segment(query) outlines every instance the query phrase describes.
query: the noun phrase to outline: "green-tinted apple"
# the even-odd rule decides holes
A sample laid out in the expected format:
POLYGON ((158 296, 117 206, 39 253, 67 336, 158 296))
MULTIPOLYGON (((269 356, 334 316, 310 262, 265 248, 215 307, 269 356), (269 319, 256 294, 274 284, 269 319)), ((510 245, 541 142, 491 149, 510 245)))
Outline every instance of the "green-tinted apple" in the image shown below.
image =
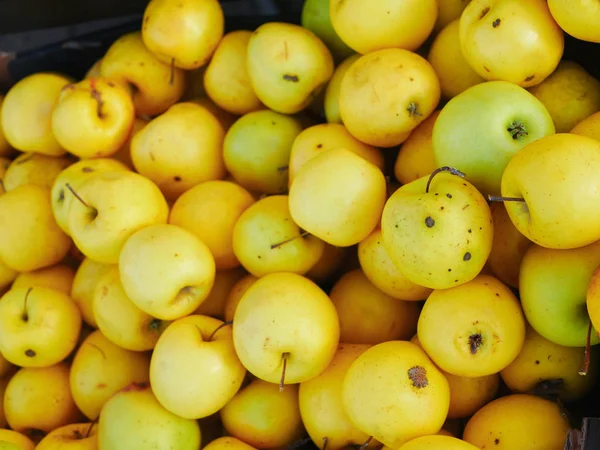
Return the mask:
POLYGON ((444 106, 435 123, 432 138, 435 161, 437 166, 452 166, 465 173, 467 179, 485 194, 499 195, 502 174, 511 157, 526 145, 542 137, 555 133, 553 121, 544 104, 524 88, 505 81, 490 81, 473 86, 453 98, 444 106))

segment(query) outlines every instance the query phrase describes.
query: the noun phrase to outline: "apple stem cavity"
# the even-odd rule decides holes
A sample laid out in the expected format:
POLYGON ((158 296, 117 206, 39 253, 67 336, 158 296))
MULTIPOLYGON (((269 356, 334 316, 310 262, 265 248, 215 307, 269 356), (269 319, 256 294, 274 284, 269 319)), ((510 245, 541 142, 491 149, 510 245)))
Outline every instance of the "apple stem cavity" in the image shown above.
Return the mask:
POLYGON ((591 320, 588 327, 586 343, 584 354, 584 359, 582 367, 579 371, 579 375, 586 376, 588 373, 590 363, 591 355, 590 356, 591 350, 591 334, 593 326, 591 320))
POLYGON ((506 202, 510 201, 515 202, 525 202, 524 198, 518 197, 506 197, 500 196, 488 195, 488 201, 493 202, 506 202))
POLYGON ((23 309, 22 320, 25 322, 27 322, 29 318, 28 313, 27 306, 28 298, 30 294, 33 289, 33 287, 29 287, 27 291, 24 298, 24 305, 23 309))
POLYGON ((279 390, 281 393, 284 389, 285 382, 285 378, 287 366, 287 361, 289 356, 288 352, 282 354, 283 366, 282 373, 279 386, 279 390))
POLYGON ((87 208, 90 210, 90 216, 91 220, 93 220, 97 217, 98 213, 97 209, 88 205, 83 199, 73 188, 69 183, 66 183, 65 186, 75 197, 77 199, 87 208))
POLYGON ((442 172, 448 172, 453 175, 460 176, 458 177, 464 178, 465 174, 459 170, 448 166, 444 166, 436 169, 431 173, 426 185, 426 189, 425 192, 428 193, 430 188, 431 183, 434 177, 438 174, 442 172))
POLYGON ((509 127, 508 126, 507 131, 510 133, 513 140, 520 140, 525 137, 528 136, 528 132, 523 123, 519 121, 513 121, 509 127))
POLYGON ((421 117, 422 115, 419 111, 418 103, 412 102, 408 104, 407 110, 408 112, 410 117, 421 117))
POLYGON ((102 108, 104 104, 101 93, 94 87, 91 90, 91 95, 93 99, 97 102, 97 114, 98 118, 102 119, 103 115, 102 108))
POLYGON ((297 235, 275 244, 272 244, 270 248, 275 249, 280 247, 292 241, 301 237, 305 237, 309 235, 309 233, 305 231, 303 231, 298 235, 297 235))
POLYGON ((154 318, 149 324, 148 327, 151 331, 159 331, 162 324, 162 321, 159 319, 154 318))
POLYGON ((359 450, 364 450, 368 447, 371 442, 373 438, 373 436, 369 436, 365 442, 359 447, 359 450))
POLYGON ((233 325, 233 320, 229 321, 227 321, 219 325, 211 334, 208 340, 211 341, 218 331, 224 327, 229 325, 233 325))

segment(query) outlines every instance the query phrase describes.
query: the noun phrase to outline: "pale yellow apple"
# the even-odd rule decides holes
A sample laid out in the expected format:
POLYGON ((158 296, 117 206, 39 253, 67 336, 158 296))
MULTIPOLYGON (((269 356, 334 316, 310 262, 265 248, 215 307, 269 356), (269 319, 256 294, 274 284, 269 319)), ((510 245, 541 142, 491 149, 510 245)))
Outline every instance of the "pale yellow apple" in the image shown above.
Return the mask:
POLYGON ((169 323, 153 317, 139 309, 129 298, 124 291, 119 274, 119 269, 117 265, 112 265, 97 281, 92 300, 93 312, 98 329, 113 343, 125 349, 135 351, 144 351, 153 349, 160 335, 169 323))
POLYGON ((0 252, 0 259, 9 267, 20 272, 31 271, 54 265, 61 261, 68 253, 72 243, 68 236, 59 228, 53 216, 50 199, 50 189, 32 184, 25 184, 0 196, 0 252))
POLYGON ((48 287, 63 292, 70 296, 75 273, 74 269, 68 265, 60 262, 59 264, 45 268, 30 272, 24 272, 19 274, 14 281, 11 287, 12 289, 19 288, 48 287))
POLYGON ((78 187, 76 191, 81 200, 77 199, 72 202, 69 209, 67 226, 75 243, 84 255, 99 262, 114 264, 118 262, 121 250, 125 242, 133 233, 147 226, 167 223, 169 209, 167 202, 159 189, 153 182, 139 174, 128 170, 116 171, 96 172, 78 187))
POLYGON ((133 303, 143 311, 159 319, 166 320, 174 320, 190 314, 207 298, 213 286, 216 272, 214 259, 208 247, 193 233, 175 225, 169 224, 160 224, 143 228, 133 234, 124 244, 119 257, 119 271, 124 290, 133 303), (152 279, 155 283, 148 283, 152 279))
POLYGON ((225 270, 217 270, 215 274, 215 280, 212 288, 208 296, 192 314, 204 315, 216 318, 220 320, 224 320, 227 299, 231 291, 238 281, 248 274, 243 268, 239 267, 238 268, 225 270))
POLYGON ((74 162, 72 158, 65 156, 51 156, 33 152, 22 154, 13 160, 6 170, 3 178, 3 182, 5 191, 10 191, 21 185, 28 184, 36 184, 50 189, 60 172, 74 162))
POLYGON ((72 395, 76 405, 87 418, 94 421, 98 418, 103 405, 113 394, 132 383, 149 382, 150 355, 145 352, 136 352, 122 348, 112 342, 97 329, 84 339, 74 356, 70 372, 70 383, 72 395))
POLYGON ((258 449, 270 449, 288 446, 302 436, 303 426, 299 408, 298 391, 298 384, 290 385, 281 393, 277 385, 260 380, 255 380, 243 388, 221 409, 220 414, 226 433, 258 449))
POLYGON ((2 298, 0 304, 0 351, 9 362, 22 367, 45 367, 56 364, 66 358, 76 346, 81 328, 81 316, 79 311, 68 295, 63 292, 50 288, 37 287, 33 288, 15 288, 8 291, 2 298))
POLYGON ((345 59, 335 67, 335 70, 325 89, 324 102, 324 112, 328 123, 334 123, 343 124, 339 109, 339 97, 342 80, 350 67, 361 55, 359 54, 354 54, 345 59))
POLYGON ((183 94, 185 87, 185 74, 183 70, 161 62, 144 44, 141 31, 135 31, 123 35, 112 44, 103 57, 100 67, 100 73, 102 77, 111 78, 131 88, 136 114, 154 116, 162 113, 179 100, 183 94))
POLYGON ((97 427, 96 423, 72 423, 53 430, 42 439, 35 448, 37 450, 98 450, 97 427))
POLYGON ((152 120, 134 136, 131 142, 131 155, 134 166, 138 172, 153 181, 169 200, 174 200, 186 191, 202 182, 224 178, 226 173, 223 157, 223 143, 226 131, 217 118, 207 108, 192 102, 183 102, 170 107, 166 112, 152 120))
POLYGON ((212 441, 208 444, 203 447, 203 449, 210 450, 254 450, 255 448, 247 444, 241 440, 234 437, 228 436, 222 436, 212 441))
POLYGON ((153 351, 150 368, 150 380, 153 391, 157 399, 165 409, 183 418, 192 419, 204 418, 216 413, 228 403, 239 390, 246 374, 246 370, 236 355, 233 344, 231 327, 227 326, 218 329, 224 323, 217 319, 200 315, 190 315, 171 323, 160 337, 153 351), (196 375, 190 377, 190 372, 196 375))
POLYGON ((70 391, 69 378, 69 367, 66 363, 62 362, 55 365, 42 368, 22 368, 12 377, 5 392, 4 403, 6 418, 9 425, 14 431, 25 432, 34 429, 48 433, 59 427, 76 422, 82 419, 81 415, 76 406, 70 391))
POLYGON ((35 446, 34 442, 28 437, 22 433, 13 430, 2 428, 0 431, 0 443, 8 445, 5 450, 34 450, 35 446), (14 447, 10 447, 11 443, 14 447))
POLYGON ((74 277, 70 294, 73 301, 79 309, 82 316, 83 321, 93 328, 97 328, 96 321, 93 310, 93 303, 94 291, 101 277, 110 270, 113 266, 109 264, 100 263, 88 258, 84 258, 77 270, 74 277))
POLYGON ((213 180, 198 184, 184 193, 176 200, 171 209, 169 219, 169 223, 185 229, 193 233, 208 246, 215 260, 216 269, 228 269, 237 267, 241 264, 234 253, 233 242, 233 232, 235 223, 243 212, 250 206, 255 203, 253 196, 245 189, 234 182, 222 180, 213 180))
POLYGON ((30 75, 22 79, 12 86, 6 95, 1 105, 2 111, 0 115, 1 119, 0 127, 5 140, 14 148, 24 152, 34 152, 58 156, 67 153, 60 145, 52 133, 51 120, 52 112, 64 87, 71 82, 69 78, 60 74, 42 72, 30 75))
POLYGON ((110 157, 113 159, 121 162, 125 165, 132 170, 134 170, 134 167, 131 155, 131 143, 134 136, 148 124, 150 120, 138 117, 135 117, 131 130, 127 139, 121 148, 115 153, 110 157))
POLYGON ((134 122, 135 112, 133 101, 130 90, 124 85, 109 78, 100 77, 85 79, 79 82, 65 86, 52 113, 52 131, 61 146, 72 154, 82 158, 101 158, 114 154, 123 146, 127 139, 134 122), (72 125, 77 122, 77 126, 72 125))
POLYGON ((259 278, 251 274, 248 274, 233 285, 227 297, 225 305, 225 314, 224 312, 225 321, 232 322, 239 302, 248 288, 259 278))
POLYGON ((16 152, 10 145, 5 138, 4 133, 2 129, 2 104, 4 100, 4 95, 0 94, 0 157, 4 158, 5 157, 11 156, 16 152))

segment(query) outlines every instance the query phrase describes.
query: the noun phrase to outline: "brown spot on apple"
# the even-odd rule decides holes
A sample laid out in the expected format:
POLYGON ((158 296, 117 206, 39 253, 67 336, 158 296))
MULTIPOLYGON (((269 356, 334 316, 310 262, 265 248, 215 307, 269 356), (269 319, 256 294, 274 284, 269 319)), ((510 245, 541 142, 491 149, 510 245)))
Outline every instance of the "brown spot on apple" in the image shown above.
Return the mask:
POLYGON ((103 389, 109 386, 105 383, 98 383, 96 387, 99 389, 103 389))
POLYGON ((36 356, 36 352, 35 351, 31 349, 27 349, 25 352, 25 354, 26 356, 31 358, 36 356))
POLYGON ((490 7, 486 7, 480 12, 479 19, 480 19, 484 18, 488 13, 490 11, 490 7))
POLYGON ((408 370, 408 376, 412 383, 414 387, 419 389, 427 387, 428 383, 427 372, 425 368, 421 366, 414 366, 408 370))
POLYGON ((529 75, 531 76, 527 76, 524 80, 526 82, 532 81, 535 77, 535 75, 529 75))
POLYGON ((299 82, 299 78, 297 75, 289 74, 283 74, 282 78, 286 81, 290 81, 295 83, 299 82))
POLYGON ((501 19, 497 18, 492 24, 493 28, 497 28, 501 23, 501 19))

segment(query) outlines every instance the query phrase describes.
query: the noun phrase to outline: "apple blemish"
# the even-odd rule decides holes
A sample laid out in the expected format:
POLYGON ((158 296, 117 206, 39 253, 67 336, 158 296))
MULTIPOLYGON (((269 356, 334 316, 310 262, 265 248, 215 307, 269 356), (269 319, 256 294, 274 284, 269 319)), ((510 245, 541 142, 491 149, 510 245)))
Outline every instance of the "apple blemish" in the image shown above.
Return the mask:
POLYGON ((408 375, 411 381, 413 386, 420 389, 428 386, 427 372, 425 368, 420 366, 416 366, 408 369, 408 375))
POLYGON ((470 352, 473 355, 475 355, 480 347, 483 345, 483 337, 480 333, 477 333, 470 335, 468 341, 470 352))

